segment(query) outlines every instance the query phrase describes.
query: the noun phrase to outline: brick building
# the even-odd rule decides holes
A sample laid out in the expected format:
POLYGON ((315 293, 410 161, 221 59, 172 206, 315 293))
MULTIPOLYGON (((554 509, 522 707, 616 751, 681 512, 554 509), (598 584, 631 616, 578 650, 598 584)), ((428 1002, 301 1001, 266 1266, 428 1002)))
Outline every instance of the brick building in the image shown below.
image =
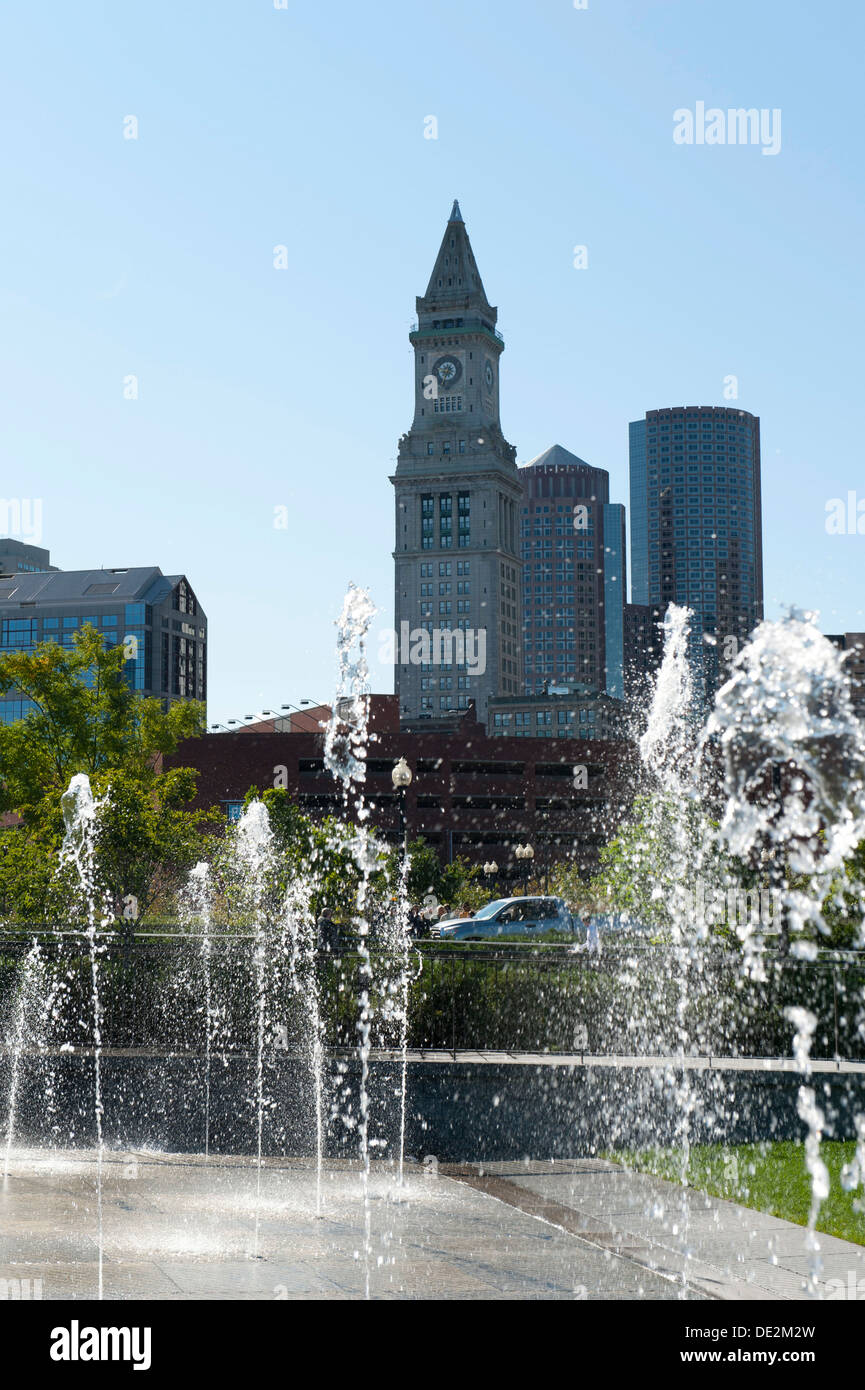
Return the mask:
POLYGON ((846 654, 845 662, 851 685, 851 696, 855 710, 860 719, 865 719, 865 633, 830 634, 827 638, 846 654))
MULTIPOLYGON (((388 730, 390 708, 384 708, 367 760, 366 799, 371 808, 371 820, 384 841, 399 842, 399 801, 390 777, 395 763, 403 756, 414 774, 406 795, 406 821, 409 838, 424 836, 445 863, 460 854, 475 862, 495 861, 500 887, 519 880, 521 871, 513 852, 517 844, 530 843, 535 851, 535 873, 562 859, 572 860, 588 873, 595 865, 599 848, 611 838, 634 796, 638 759, 632 744, 596 739, 490 737, 471 711, 449 728, 417 732, 388 730)), ((212 734, 183 744, 170 762, 199 770, 198 806, 222 805, 229 820, 237 818, 247 789, 284 785, 301 810, 313 816, 341 814, 341 790, 325 767, 323 732, 259 732, 248 728, 237 732, 212 734)), ((374 702, 394 698, 373 696, 374 702)))

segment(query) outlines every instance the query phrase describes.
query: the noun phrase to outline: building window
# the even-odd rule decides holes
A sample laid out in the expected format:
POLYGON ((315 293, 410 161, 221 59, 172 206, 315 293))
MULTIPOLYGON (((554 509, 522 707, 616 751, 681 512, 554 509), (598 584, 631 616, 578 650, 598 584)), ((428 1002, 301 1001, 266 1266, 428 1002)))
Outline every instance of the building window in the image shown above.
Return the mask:
POLYGON ((432 494, 421 495, 421 540, 422 548, 427 549, 434 548, 434 498, 432 494))
POLYGON ((19 648, 30 648, 36 644, 37 636, 37 624, 36 619, 10 620, 4 619, 2 623, 2 638, 0 644, 4 650, 19 648))
MULTIPOLYGON (((185 579, 181 579, 174 592, 173 599, 173 606, 175 610, 195 616, 197 612, 197 605, 191 589, 185 579)), ((135 621, 144 621, 143 614, 143 605, 127 605, 127 612, 126 621, 127 625, 135 621), (142 616, 138 620, 130 618, 129 613, 133 607, 142 609, 142 616)))

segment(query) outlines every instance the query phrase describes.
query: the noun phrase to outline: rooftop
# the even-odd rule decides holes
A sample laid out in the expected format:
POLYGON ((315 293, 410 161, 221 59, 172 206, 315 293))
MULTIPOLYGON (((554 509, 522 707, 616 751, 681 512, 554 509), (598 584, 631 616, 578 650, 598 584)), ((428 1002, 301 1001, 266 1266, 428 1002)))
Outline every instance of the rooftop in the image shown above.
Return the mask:
POLYGON ((0 577, 0 604, 8 603, 12 605, 37 603, 54 605, 77 604, 85 600, 124 602, 137 600, 153 603, 162 602, 183 576, 164 576, 158 566, 70 571, 16 573, 11 576, 0 577))

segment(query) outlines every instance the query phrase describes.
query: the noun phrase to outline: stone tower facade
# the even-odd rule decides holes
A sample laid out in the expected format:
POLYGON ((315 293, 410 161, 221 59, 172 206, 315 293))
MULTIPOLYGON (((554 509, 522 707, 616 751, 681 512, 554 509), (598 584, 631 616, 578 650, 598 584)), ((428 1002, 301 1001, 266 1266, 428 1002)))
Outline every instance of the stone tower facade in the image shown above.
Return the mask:
POLYGON ((409 337, 414 350, 414 417, 410 430, 400 438, 397 467, 391 480, 395 489, 395 683, 402 725, 422 724, 466 709, 474 699, 479 719, 485 720, 489 697, 522 693, 522 569, 518 544, 522 492, 514 447, 504 439, 499 418, 499 362, 505 343, 496 329, 497 311, 487 299, 459 207, 455 201, 425 295, 416 299, 417 322, 409 337))

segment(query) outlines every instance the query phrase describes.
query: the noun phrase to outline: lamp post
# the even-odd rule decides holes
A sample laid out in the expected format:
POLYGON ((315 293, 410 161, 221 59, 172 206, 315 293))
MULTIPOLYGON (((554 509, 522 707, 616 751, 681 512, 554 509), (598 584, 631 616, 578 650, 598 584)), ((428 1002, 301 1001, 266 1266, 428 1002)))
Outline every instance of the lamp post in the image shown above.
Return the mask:
MULTIPOLYGON (((787 887, 787 870, 785 860, 778 853, 777 848, 770 839, 764 851, 767 855, 774 898, 773 905, 773 913, 781 901, 778 943, 779 954, 786 958, 790 952, 790 942, 788 916, 783 904, 784 898, 784 891, 787 887)), ((772 817, 773 822, 780 820, 784 810, 784 795, 782 779, 782 764, 773 760, 771 765, 772 787, 774 806, 772 817)))
POLYGON ((488 887, 487 891, 492 893, 492 884, 498 868, 496 862, 491 860, 483 863, 483 871, 488 887))
POLYGON ((401 757, 392 770, 392 784, 398 795, 399 817, 399 826, 401 849, 401 853, 404 859, 407 852, 407 831, 405 805, 406 791, 412 780, 412 772, 404 757, 401 757))
POLYGON ((517 845, 515 851, 515 855, 524 867, 524 896, 527 895, 530 865, 534 857, 534 850, 530 844, 527 843, 523 846, 517 845))

